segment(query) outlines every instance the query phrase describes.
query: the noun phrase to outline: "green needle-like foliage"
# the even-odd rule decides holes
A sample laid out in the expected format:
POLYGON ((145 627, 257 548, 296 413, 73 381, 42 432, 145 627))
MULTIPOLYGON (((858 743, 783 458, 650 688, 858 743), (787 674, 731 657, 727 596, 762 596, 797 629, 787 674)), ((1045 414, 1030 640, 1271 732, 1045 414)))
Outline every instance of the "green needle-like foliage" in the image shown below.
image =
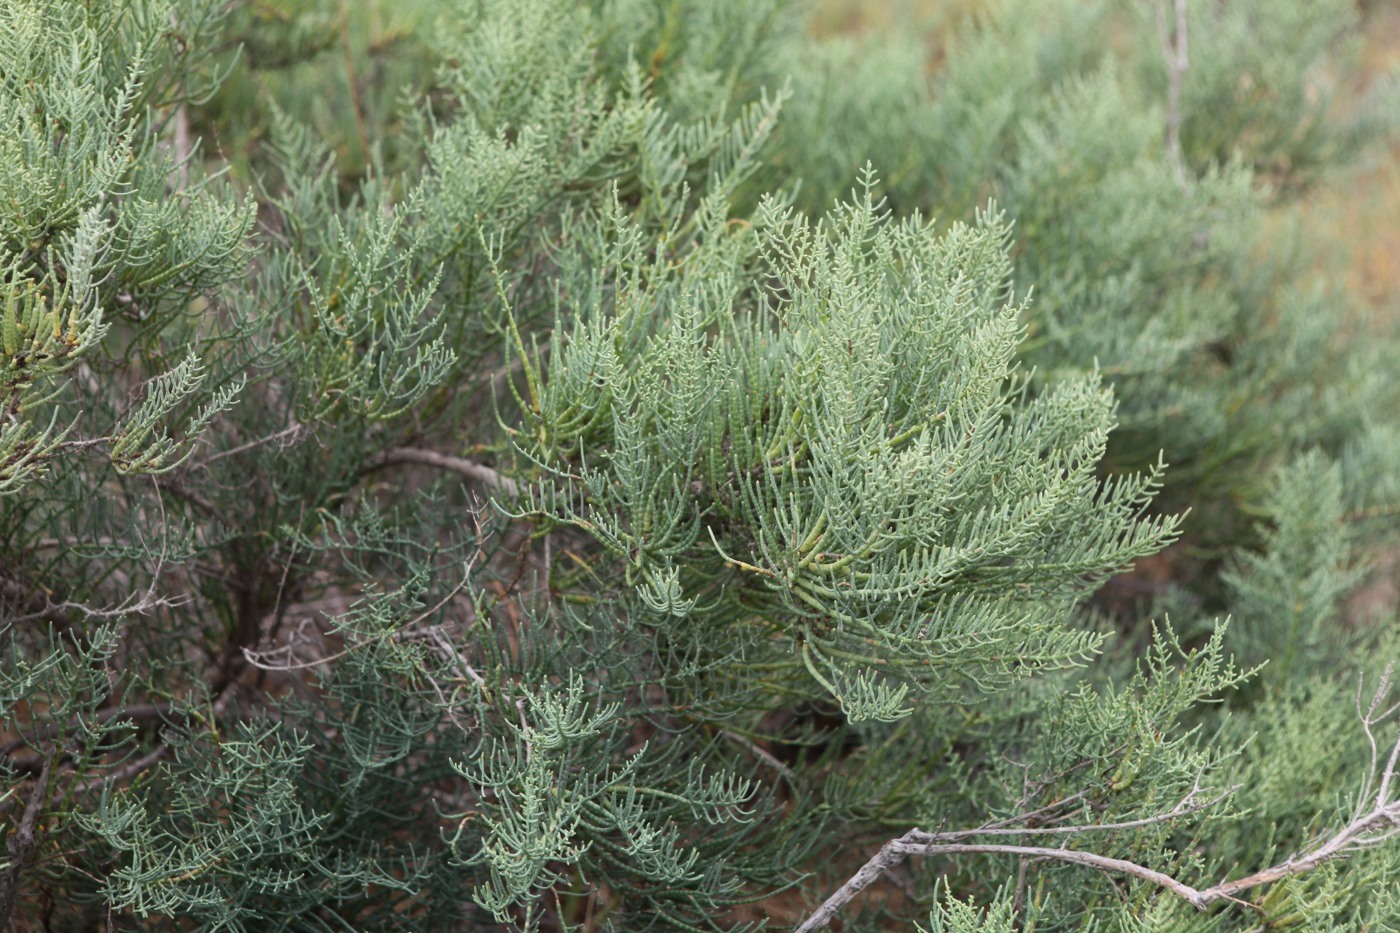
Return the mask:
POLYGON ((1346 287, 1309 273, 1306 223, 1287 238, 1279 216, 1390 129, 1386 84, 1354 111, 1336 105, 1356 16, 1339 2, 1094 4, 1006 0, 976 14, 821 40, 783 0, 374 0, 15 0, 0 6, 0 929, 633 931, 809 929, 973 931, 1392 929, 1399 908, 1392 607, 1363 616, 1353 602, 1393 547, 1399 481, 1391 338, 1348 339, 1346 287))

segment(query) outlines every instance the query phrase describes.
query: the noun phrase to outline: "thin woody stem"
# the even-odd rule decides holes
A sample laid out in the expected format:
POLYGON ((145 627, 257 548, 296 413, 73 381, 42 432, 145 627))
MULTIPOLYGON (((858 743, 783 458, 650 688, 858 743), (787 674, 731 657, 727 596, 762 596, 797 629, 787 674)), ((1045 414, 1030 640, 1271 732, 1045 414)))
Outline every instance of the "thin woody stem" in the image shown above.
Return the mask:
MULTIPOLYGON (((1199 889, 1162 872, 1133 862, 1075 849, 960 841, 985 836, 1071 834, 1139 828, 1212 807, 1238 788, 1233 787, 1209 801, 1196 802, 1199 784, 1169 812, 1137 820, 1091 825, 1022 828, 1006 826, 1008 822, 1025 820, 1029 814, 967 830, 932 833, 915 828, 888 842, 797 929, 797 933, 807 933, 826 927, 843 907, 886 872, 911 855, 926 856, 970 854, 1016 855, 1025 858, 1042 858, 1125 874, 1164 888, 1202 911, 1221 900, 1255 906, 1237 897, 1245 891, 1313 870, 1324 862, 1388 840, 1400 834, 1400 800, 1389 799, 1400 758, 1400 738, 1396 739, 1380 775, 1373 768, 1363 784, 1363 798, 1372 800, 1370 808, 1327 839, 1275 865, 1234 880, 1199 889)), ((1389 686, 1389 668, 1370 710, 1362 718, 1375 762, 1377 758, 1372 727, 1374 714, 1389 686)))

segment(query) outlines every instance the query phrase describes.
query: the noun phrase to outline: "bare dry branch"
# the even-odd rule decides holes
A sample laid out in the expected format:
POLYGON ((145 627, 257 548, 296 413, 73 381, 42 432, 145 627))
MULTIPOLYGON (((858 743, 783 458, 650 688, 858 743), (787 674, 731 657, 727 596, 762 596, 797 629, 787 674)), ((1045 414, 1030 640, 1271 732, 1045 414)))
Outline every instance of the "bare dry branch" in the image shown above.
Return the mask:
POLYGON ((367 469, 371 470, 398 463, 418 463, 451 471, 475 481, 494 488, 511 497, 519 496, 519 486, 512 480, 503 476, 494 469, 467 459, 418 448, 395 448, 385 452, 370 463, 367 469))
MULTIPOLYGON (((1275 865, 1240 878, 1200 889, 1144 865, 1080 850, 969 841, 991 836, 1074 835, 1139 828, 1209 809, 1238 788, 1232 787, 1210 799, 1201 800, 1199 779, 1189 794, 1170 811, 1137 820, 1088 825, 1022 827, 1009 824, 1026 822, 1033 814, 1023 814, 974 829, 932 833, 915 828, 885 844, 864 866, 823 903, 799 928, 797 933, 806 933, 826 927, 841 909, 868 886, 907 857, 970 854, 996 854, 1048 859, 1125 874, 1164 888, 1201 910, 1223 900, 1246 903, 1237 896, 1248 890, 1310 871, 1326 861, 1400 837, 1400 800, 1391 798, 1400 763, 1400 734, 1382 766, 1374 731, 1376 723, 1390 718, 1400 706, 1383 707, 1392 683, 1393 665, 1385 669, 1369 708, 1362 714, 1359 688, 1356 704, 1371 751, 1372 768, 1363 783, 1360 810, 1345 827, 1275 865)), ((1073 798, 1066 798, 1041 810, 1054 810, 1073 798)))
POLYGON ((726 739, 744 747, 769 766, 792 785, 796 785, 797 779, 793 771, 761 746, 747 738, 729 730, 723 730, 718 734, 726 739))
POLYGON ((1189 65, 1187 17, 1187 0, 1173 0, 1175 23, 1174 29, 1168 25, 1165 7, 1157 5, 1158 32, 1166 65, 1168 81, 1168 96, 1165 133, 1165 143, 1177 185, 1184 190, 1188 186, 1180 137, 1181 125, 1181 91, 1184 76, 1189 65))
POLYGON ((279 449, 284 449, 301 441, 310 432, 303 426, 295 422, 287 428, 212 455, 190 467, 206 467, 221 459, 240 454, 270 444, 277 444, 279 449))
POLYGON ((1155 825, 1205 810, 1224 800, 1236 787, 1205 800, 1198 799, 1201 791, 1199 780, 1187 795, 1169 811, 1140 819, 1110 823, 1063 826, 1013 826, 1009 824, 1030 822, 1037 815, 1063 808, 1065 804, 1085 798, 1083 793, 1064 798, 1042 808, 971 829, 930 833, 916 828, 886 843, 860 870, 829 898, 797 929, 797 933, 806 933, 826 927, 841 909, 863 890, 910 855, 1001 854, 1053 859, 1131 875, 1167 888, 1200 908, 1212 901, 1196 902, 1207 894, 1153 869, 1130 862, 1073 849, 962 841, 987 836, 1022 836, 1048 834, 1080 835, 1092 832, 1112 832, 1155 825))
POLYGON ((0 878, 0 929, 8 929, 10 916, 15 904, 22 874, 28 864, 30 856, 37 842, 36 827, 48 795, 52 757, 46 759, 33 785, 18 826, 10 837, 5 850, 10 864, 7 870, 0 878))
MULTIPOLYGON (((192 147, 189 115, 186 101, 182 99, 177 105, 174 117, 174 162, 178 176, 176 186, 176 191, 183 192, 189 187, 189 164, 192 154, 192 147)), ((170 15, 171 28, 177 36, 180 31, 180 21, 177 14, 172 11, 170 15)))

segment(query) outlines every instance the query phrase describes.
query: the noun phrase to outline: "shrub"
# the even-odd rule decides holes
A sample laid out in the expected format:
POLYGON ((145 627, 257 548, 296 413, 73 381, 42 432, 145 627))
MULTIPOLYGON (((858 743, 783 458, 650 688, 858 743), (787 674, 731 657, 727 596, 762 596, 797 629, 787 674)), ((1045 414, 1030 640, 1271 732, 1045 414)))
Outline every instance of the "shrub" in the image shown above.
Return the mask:
POLYGON ((907 37, 893 56, 811 38, 783 3, 422 2, 397 11, 204 0, 20 0, 0 10, 0 225, 6 418, 0 428, 1 919, 24 929, 719 929, 924 922, 934 929, 1247 929, 1259 924, 1382 928, 1395 917, 1394 774, 1391 668, 1371 669, 1353 703, 1354 664, 1391 650, 1386 631, 1344 621, 1343 606, 1395 506, 1393 390, 1334 329, 1336 290, 1308 284, 1261 219, 1282 207, 1266 184, 1325 184, 1329 168, 1387 126, 1377 117, 1343 127, 1307 88, 1332 39, 1310 4, 1182 8, 1189 24, 1223 16, 1187 68, 1161 64, 1192 25, 1018 3, 962 32, 933 80, 907 37), (1167 569, 1144 599, 1115 599, 1103 585, 1140 563, 1167 569), (1237 58, 1271 106, 1238 98, 1237 58))

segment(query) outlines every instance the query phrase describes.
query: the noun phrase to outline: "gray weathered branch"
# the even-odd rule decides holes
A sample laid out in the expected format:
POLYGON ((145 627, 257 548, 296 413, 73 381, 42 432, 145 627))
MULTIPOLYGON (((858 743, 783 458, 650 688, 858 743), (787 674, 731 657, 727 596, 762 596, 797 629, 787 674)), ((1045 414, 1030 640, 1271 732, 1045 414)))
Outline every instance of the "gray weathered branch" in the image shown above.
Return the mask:
POLYGON ((416 463, 448 470, 496 489, 510 497, 518 497, 519 489, 515 482, 489 467, 471 460, 420 448, 394 448, 383 453, 369 465, 370 470, 401 463, 416 463))
POLYGON ((1130 821, 1092 825, 1022 828, 1007 826, 1027 816, 985 824, 976 829, 931 833, 915 828, 886 843, 797 929, 797 933, 809 933, 826 927, 846 904, 907 857, 970 854, 998 854, 1047 859, 1125 874, 1155 884, 1202 910, 1220 901, 1238 901, 1242 892, 1312 870, 1322 863, 1400 836, 1400 800, 1392 797, 1400 754, 1400 735, 1396 739, 1382 766, 1373 728, 1396 712, 1397 706, 1381 709, 1392 682, 1393 665, 1386 668, 1368 710, 1360 716, 1371 750, 1371 768, 1362 788, 1361 807, 1345 827, 1275 865, 1234 880, 1199 889, 1166 874, 1136 863, 1075 849, 970 841, 991 836, 1060 834, 1073 835, 1144 827, 1203 810, 1223 800, 1235 787, 1210 800, 1198 801, 1199 785, 1168 813, 1130 821))

